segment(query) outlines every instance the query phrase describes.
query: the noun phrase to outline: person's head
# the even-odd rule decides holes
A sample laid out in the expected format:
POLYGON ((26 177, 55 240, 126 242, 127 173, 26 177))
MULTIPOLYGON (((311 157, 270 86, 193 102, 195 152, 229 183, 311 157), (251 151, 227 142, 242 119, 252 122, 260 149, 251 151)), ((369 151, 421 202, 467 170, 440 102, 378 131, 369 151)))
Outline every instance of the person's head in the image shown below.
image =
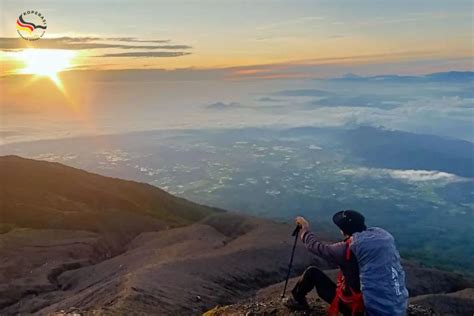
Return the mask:
POLYGON ((361 232, 367 229, 364 216, 360 213, 356 211, 352 210, 344 210, 336 213, 333 217, 333 221, 339 228, 344 235, 349 236, 357 232, 361 232))

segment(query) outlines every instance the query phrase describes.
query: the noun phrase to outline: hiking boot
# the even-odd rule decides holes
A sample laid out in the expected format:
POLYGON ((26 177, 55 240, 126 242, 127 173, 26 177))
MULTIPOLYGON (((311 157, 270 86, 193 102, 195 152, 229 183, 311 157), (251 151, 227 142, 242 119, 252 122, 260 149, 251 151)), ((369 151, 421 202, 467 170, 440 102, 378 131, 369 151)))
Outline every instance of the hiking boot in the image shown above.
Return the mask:
POLYGON ((290 309, 295 310, 308 310, 311 308, 304 297, 302 300, 297 300, 292 296, 289 297, 286 297, 282 299, 283 305, 290 309))

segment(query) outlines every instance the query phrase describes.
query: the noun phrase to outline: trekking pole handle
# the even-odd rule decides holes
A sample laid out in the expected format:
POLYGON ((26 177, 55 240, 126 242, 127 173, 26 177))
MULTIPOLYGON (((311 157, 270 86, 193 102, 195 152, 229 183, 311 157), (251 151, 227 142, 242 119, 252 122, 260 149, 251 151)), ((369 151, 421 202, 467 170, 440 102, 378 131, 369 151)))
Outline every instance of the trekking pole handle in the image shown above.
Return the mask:
POLYGON ((302 228, 302 226, 298 224, 294 230, 292 234, 292 236, 297 236, 299 232, 302 228))

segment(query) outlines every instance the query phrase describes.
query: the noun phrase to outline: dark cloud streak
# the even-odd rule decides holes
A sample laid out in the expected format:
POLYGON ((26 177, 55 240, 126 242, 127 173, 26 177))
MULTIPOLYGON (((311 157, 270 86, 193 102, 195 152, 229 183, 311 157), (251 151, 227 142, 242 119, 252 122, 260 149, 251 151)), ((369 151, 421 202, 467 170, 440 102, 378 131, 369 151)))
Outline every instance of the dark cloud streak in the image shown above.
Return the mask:
POLYGON ((219 101, 211 104, 206 105, 206 108, 212 110, 230 110, 244 108, 244 106, 239 103, 235 102, 230 102, 228 103, 219 101))
POLYGON ((94 57, 143 57, 147 58, 154 57, 176 57, 188 55, 192 54, 189 52, 172 52, 166 51, 168 52, 161 51, 155 52, 157 51, 149 52, 144 51, 142 52, 137 52, 117 53, 113 53, 100 55, 94 57))
POLYGON ((107 38, 107 40, 118 41, 128 42, 143 43, 169 43, 170 41, 169 39, 163 40, 152 40, 140 39, 132 37, 118 37, 116 38, 107 38))
POLYGON ((19 38, 14 38, 4 37, 0 39, 0 50, 7 51, 18 49, 32 48, 51 49, 65 49, 74 50, 97 49, 137 49, 154 50, 158 49, 173 50, 183 50, 190 49, 193 47, 186 45, 131 45, 112 43, 110 41, 128 42, 135 43, 162 43, 169 42, 169 40, 143 40, 132 38, 109 38, 87 37, 76 37, 44 38, 33 43, 25 41, 19 38))

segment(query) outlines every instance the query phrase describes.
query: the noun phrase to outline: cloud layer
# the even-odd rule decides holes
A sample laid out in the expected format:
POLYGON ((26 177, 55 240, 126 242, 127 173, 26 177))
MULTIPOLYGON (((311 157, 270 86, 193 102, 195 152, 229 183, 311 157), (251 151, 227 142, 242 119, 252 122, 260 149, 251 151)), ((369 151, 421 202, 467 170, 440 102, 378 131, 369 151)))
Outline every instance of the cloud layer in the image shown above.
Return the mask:
POLYGON ((240 103, 234 102, 228 102, 230 103, 222 102, 214 102, 216 103, 212 103, 206 106, 207 109, 218 110, 229 110, 243 108, 243 107, 240 103))
POLYGON ((189 52, 177 52, 159 51, 157 52, 153 51, 154 52, 147 51, 143 51, 139 52, 135 52, 117 53, 113 53, 105 54, 97 56, 95 57, 177 57, 192 54, 189 52))
POLYGON ((404 170, 396 169, 374 168, 368 168, 363 167, 359 168, 345 169, 336 172, 341 175, 365 178, 376 178, 374 179, 390 178, 399 180, 410 183, 433 182, 441 184, 446 184, 455 182, 466 181, 467 179, 453 174, 434 170, 404 170))
POLYGON ((19 38, 2 37, 0 40, 0 50, 5 51, 14 51, 28 48, 45 49, 89 50, 106 50, 104 54, 94 56, 97 57, 177 57, 192 54, 189 50, 193 47, 187 45, 168 44, 171 40, 151 40, 126 37, 109 38, 89 37, 72 37, 42 38, 41 40, 31 43, 19 38), (106 51, 111 49, 126 51, 122 53, 111 52, 106 51), (130 52, 130 50, 139 50, 135 51, 130 52))

